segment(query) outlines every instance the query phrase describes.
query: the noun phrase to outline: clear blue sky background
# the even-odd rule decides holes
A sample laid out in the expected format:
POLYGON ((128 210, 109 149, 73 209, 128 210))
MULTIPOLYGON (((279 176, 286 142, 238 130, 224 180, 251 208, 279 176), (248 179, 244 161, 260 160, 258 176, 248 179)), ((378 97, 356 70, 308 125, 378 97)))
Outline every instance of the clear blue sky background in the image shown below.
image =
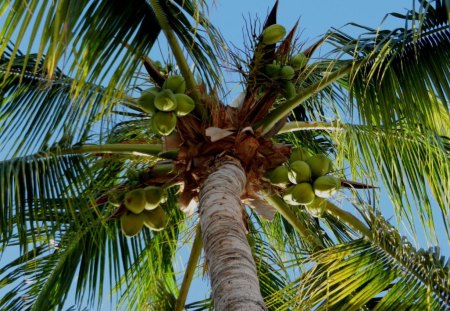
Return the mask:
MULTIPOLYGON (((411 0, 380 0, 376 1, 358 0, 327 0, 313 1, 291 0, 279 0, 278 21, 290 29, 299 18, 300 24, 301 40, 311 44, 331 27, 341 27, 350 21, 371 27, 377 28, 387 13, 394 12, 404 13, 406 9, 411 7, 411 0)), ((214 4, 210 6, 210 20, 222 33, 226 41, 239 48, 243 48, 243 33, 245 25, 245 20, 253 19, 257 17, 263 22, 268 12, 274 4, 275 0, 215 0, 214 4)), ((204 281, 196 279, 191 288, 189 299, 202 299, 209 296, 204 281)), ((441 245, 444 255, 450 255, 448 241, 444 238, 441 245)), ((404 25, 395 23, 391 17, 382 27, 400 27, 404 25)), ((4 266, 9 258, 14 258, 16 254, 8 254, 1 258, 0 266, 4 266)), ((181 266, 186 260, 185 251, 180 257, 181 266)), ((106 303, 102 310, 111 310, 110 303, 106 303)), ((392 216, 392 212, 386 209, 387 217, 392 216)), ((69 298, 68 305, 73 304, 73 298, 69 298)), ((386 199, 382 200, 387 203, 386 199)))

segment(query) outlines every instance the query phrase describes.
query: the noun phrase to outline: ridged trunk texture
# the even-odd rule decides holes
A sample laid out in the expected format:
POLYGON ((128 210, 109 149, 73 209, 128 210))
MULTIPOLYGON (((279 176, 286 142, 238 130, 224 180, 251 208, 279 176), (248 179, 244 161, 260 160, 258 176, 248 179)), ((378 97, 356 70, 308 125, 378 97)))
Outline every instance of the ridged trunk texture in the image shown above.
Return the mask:
POLYGON ((200 194, 200 220, 204 249, 209 272, 212 289, 212 295, 216 311, 228 311, 239 310, 254 311, 267 310, 260 292, 259 283, 255 265, 247 239, 242 216, 242 210, 240 198, 246 183, 246 176, 244 170, 238 163, 230 162, 225 162, 216 169, 206 180, 200 194))

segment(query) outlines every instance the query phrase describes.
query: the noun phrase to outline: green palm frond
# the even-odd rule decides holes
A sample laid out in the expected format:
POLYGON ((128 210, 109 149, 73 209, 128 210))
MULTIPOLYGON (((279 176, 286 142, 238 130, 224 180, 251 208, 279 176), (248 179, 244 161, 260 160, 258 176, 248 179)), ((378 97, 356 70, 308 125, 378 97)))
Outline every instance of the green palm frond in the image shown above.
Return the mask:
MULTIPOLYGON (((64 223, 72 219, 76 225, 85 215, 81 209, 80 199, 91 208, 104 211, 112 208, 106 204, 108 193, 122 184, 128 187, 137 186, 140 172, 146 173, 158 158, 151 155, 145 157, 128 154, 123 155, 118 154, 90 157, 85 154, 86 150, 79 146, 68 148, 54 146, 53 151, 43 152, 32 155, 8 160, 0 161, 0 183, 2 190, 0 197, 0 216, 1 242, 8 244, 11 236, 16 228, 19 233, 19 241, 21 246, 27 248, 29 243, 38 243, 38 236, 53 234, 54 230, 64 223), (134 172, 130 175, 126 175, 127 171, 134 172)), ((126 148, 131 145, 119 145, 113 145, 120 148, 126 148)), ((138 145, 148 149, 153 145, 138 145)), ((96 147, 90 153, 102 151, 96 147)), ((87 145, 85 149, 95 147, 87 145)), ((134 146, 133 152, 138 151, 134 146)))
POLYGON ((446 9, 442 0, 438 0, 433 3, 425 0, 421 0, 419 9, 410 11, 405 15, 391 14, 404 21, 405 27, 392 30, 378 30, 356 25, 352 25, 368 31, 356 39, 336 29, 330 32, 330 40, 336 47, 335 51, 349 54, 354 60, 365 59, 371 60, 357 72, 353 73, 349 84, 351 93, 353 97, 348 108, 349 113, 358 112, 358 117, 363 123, 371 125, 394 124, 400 121, 406 121, 412 127, 419 126, 435 130, 440 125, 436 123, 436 116, 442 113, 449 114, 450 87, 448 83, 450 68, 450 35, 449 22, 446 16, 446 9))
MULTIPOLYGON (((37 62, 43 61, 42 75, 48 78, 53 77, 57 65, 64 67, 73 78, 72 90, 75 95, 84 94, 85 83, 100 84, 107 80, 106 93, 111 100, 121 95, 126 89, 142 64, 142 58, 150 52, 161 30, 151 6, 147 1, 133 0, 125 6, 121 1, 106 1, 94 2, 84 1, 75 3, 65 0, 55 1, 38 1, 28 5, 20 1, 12 1, 6 10, 5 17, 6 21, 1 33, 3 44, 0 48, 0 56, 6 51, 7 43, 14 38, 15 45, 14 56, 19 46, 24 46, 27 55, 38 45, 37 62), (33 38, 40 38, 39 42, 31 40, 27 43, 23 42, 25 34, 33 38), (112 65, 118 56, 123 60, 119 65, 112 65), (21 29, 18 36, 13 33, 17 28, 21 29)), ((205 28, 208 40, 215 41, 213 46, 222 47, 221 38, 199 10, 194 1, 180 1, 178 5, 171 3, 165 11, 175 32, 186 46, 186 51, 192 54, 199 69, 206 77, 217 77, 215 53, 210 53, 208 57, 202 57, 206 51, 211 51, 209 42, 198 34, 197 28, 190 24, 192 19, 205 28)), ((8 62, 6 73, 9 74, 15 57, 8 62)), ((27 58, 22 68, 28 64, 27 58)))
MULTIPOLYGON (((394 308, 406 309, 412 307, 423 309, 439 310, 449 308, 450 294, 447 283, 450 275, 450 271, 444 257, 440 255, 439 247, 434 247, 426 251, 422 249, 418 251, 389 223, 379 213, 374 213, 371 207, 365 206, 361 211, 372 232, 363 239, 353 240, 325 249, 314 254, 308 261, 316 264, 298 280, 298 284, 291 288, 298 293, 290 305, 295 302, 302 307, 308 306, 315 309, 348 310, 356 310, 369 305, 371 310, 390 310, 394 308)), ((330 217, 338 218, 330 213, 330 217)))
MULTIPOLYGON (((412 307, 420 309, 441 310, 449 307, 449 295, 448 288, 445 282, 449 274, 449 270, 435 258, 432 251, 424 251, 418 252, 410 248, 390 245, 391 251, 389 252, 365 240, 357 240, 326 249, 314 255, 310 260, 317 264, 298 281, 296 302, 300 306, 308 305, 318 310, 358 310, 368 304, 376 297, 382 297, 373 310, 390 310, 397 308, 403 309, 412 307), (426 276, 426 284, 422 280, 422 276, 426 276), (393 257, 391 253, 398 254, 398 258, 393 257), (422 271, 418 272, 416 267, 422 267, 422 271)), ((382 232, 383 238, 387 240, 392 232, 382 232)))
POLYGON ((42 221, 58 224, 60 220, 57 216, 59 211, 66 209, 74 211, 78 209, 77 203, 72 199, 87 186, 89 176, 93 178, 92 172, 89 168, 88 162, 83 157, 77 156, 69 156, 53 157, 42 155, 24 157, 0 162, 0 182, 2 190, 0 197, 1 229, 2 241, 5 243, 13 233, 14 229, 18 229, 20 244, 26 247, 28 243, 35 241, 39 235, 46 234, 46 230, 53 231, 42 226, 42 221), (56 218, 42 219, 42 215, 52 215, 56 218), (31 237, 26 234, 31 227, 31 237))
POLYGON ((89 207, 89 202, 84 202, 85 206, 83 210, 82 229, 71 220, 69 224, 61 227, 54 235, 53 244, 47 241, 3 268, 0 272, 1 287, 14 286, 13 290, 0 301, 1 307, 10 310, 28 309, 39 310, 62 306, 72 285, 76 289, 76 301, 84 302, 90 306, 100 306, 105 293, 105 288, 114 289, 126 300, 126 306, 145 306, 149 301, 149 293, 158 294, 158 289, 155 285, 159 279, 163 279, 174 272, 172 266, 179 233, 184 227, 180 225, 183 215, 170 199, 164 208, 168 214, 169 221, 166 230, 158 233, 151 233, 148 229, 144 229, 139 238, 126 239, 120 231, 119 221, 107 220, 108 214, 100 215, 89 207), (27 300, 20 299, 25 295, 27 300), (18 282, 24 279, 28 282, 18 282))
MULTIPOLYGON (((104 100, 104 89, 94 85, 87 86, 84 96, 75 98, 71 93, 71 85, 74 81, 56 68, 54 72, 54 76, 49 79, 39 73, 35 73, 33 67, 37 67, 38 72, 42 71, 45 60, 38 60, 37 54, 23 55, 18 50, 16 55, 4 53, 0 62, 0 92, 2 100, 0 106, 0 148, 7 148, 9 156, 20 156, 43 149, 55 140, 64 139, 66 144, 73 144, 86 140, 96 122, 104 118, 105 124, 104 112, 110 109, 113 103, 104 100), (7 73, 9 62, 12 62, 11 72, 7 73), (67 141, 68 136, 71 136, 71 141, 67 141)), ((16 47, 8 45, 8 51, 16 47)))
MULTIPOLYGON (((388 127, 376 127, 344 125, 339 133, 335 133, 336 140, 339 144, 339 160, 345 159, 341 166, 346 167, 354 180, 366 180, 370 183, 377 183, 373 176, 380 176, 384 186, 390 197, 398 219, 406 220, 411 230, 416 231, 413 218, 417 211, 423 231, 436 244, 435 221, 441 218, 449 237, 450 196, 447 189, 450 183, 450 168, 449 164, 450 150, 445 142, 446 138, 439 136, 434 132, 422 128, 412 129, 403 126, 403 121, 396 126, 388 127), (439 209, 432 208, 437 205, 439 209)), ((448 121, 446 128, 450 128, 448 121)))

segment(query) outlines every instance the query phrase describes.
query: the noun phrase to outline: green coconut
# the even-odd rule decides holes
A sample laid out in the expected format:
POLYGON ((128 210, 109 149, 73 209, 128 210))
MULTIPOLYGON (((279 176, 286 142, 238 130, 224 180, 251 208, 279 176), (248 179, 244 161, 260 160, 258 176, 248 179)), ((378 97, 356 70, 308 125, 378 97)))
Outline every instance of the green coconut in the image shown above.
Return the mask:
POLYGON ((294 78, 295 73, 294 69, 290 66, 288 65, 286 65, 282 67, 280 71, 280 75, 281 79, 286 80, 290 80, 294 78))
POLYGON ((195 103, 193 99, 189 96, 185 94, 177 94, 173 95, 175 96, 177 102, 176 115, 179 116, 185 116, 189 114, 195 107, 195 103))
POLYGON ((139 214, 140 213, 144 210, 146 203, 144 190, 141 188, 137 189, 135 189, 127 192, 125 195, 124 199, 124 203, 127 209, 133 213, 135 214, 139 214))
POLYGON ((290 59, 289 63, 293 68, 297 70, 302 68, 306 65, 307 61, 307 58, 305 54, 304 53, 300 53, 295 55, 290 59))
POLYGON ((318 177, 325 175, 331 171, 331 160, 327 157, 323 155, 317 154, 319 155, 314 155, 310 157, 305 160, 309 165, 311 167, 312 175, 312 176, 317 178, 318 177))
POLYGON ((283 199, 287 204, 292 205, 301 205, 301 203, 300 203, 295 200, 294 199, 292 195, 294 188, 298 185, 294 185, 287 188, 283 195, 283 199))
POLYGON ((163 71, 163 66, 161 62, 159 61, 154 61, 153 63, 156 68, 160 71, 163 71))
POLYGON ((311 152, 307 149, 300 147, 294 147, 296 148, 292 148, 291 153, 289 160, 292 163, 296 161, 304 161, 308 158, 311 157, 311 152))
POLYGON ((318 218, 323 216, 326 210, 327 202, 325 199, 321 198, 316 196, 313 201, 309 204, 305 206, 307 212, 313 216, 318 218))
POLYGON ((288 168, 285 166, 278 166, 273 170, 268 172, 266 175, 268 177, 272 184, 284 187, 290 183, 289 181, 288 174, 288 168))
POLYGON ((175 97, 173 93, 170 89, 165 89, 161 91, 155 96, 154 103, 155 106, 158 110, 163 111, 174 111, 177 107, 177 102, 175 97))
POLYGON ((159 204, 161 202, 162 196, 163 191, 161 187, 153 186, 149 186, 145 188, 144 187, 146 201, 145 210, 152 210, 156 208, 159 204))
POLYGON ((274 79, 279 77, 281 69, 281 67, 279 64, 271 63, 272 64, 268 64, 264 67, 264 71, 267 76, 274 79))
POLYGON ((286 99, 290 99, 294 97, 296 94, 296 88, 294 83, 290 81, 285 81, 283 85, 283 89, 284 95, 286 99))
POLYGON ((142 214, 143 222, 144 225, 150 229, 154 231, 159 231, 163 230, 166 225, 167 221, 167 219, 164 211, 162 207, 160 206, 159 206, 154 209, 150 210, 144 210, 142 214))
POLYGON ((154 103, 156 95, 159 93, 159 89, 155 87, 149 89, 144 91, 141 93, 141 97, 138 99, 137 103, 141 109, 145 112, 149 114, 153 114, 155 111, 155 107, 154 103))
POLYGON ((283 39, 286 34, 286 28, 279 24, 273 24, 264 29, 264 30, 262 34, 262 42, 267 45, 274 44, 283 39))
POLYGON ((152 129, 164 136, 170 135, 175 128, 176 127, 177 119, 175 112, 171 112, 157 111, 154 115, 152 119, 152 129))
POLYGON ((141 215, 136 214, 132 213, 126 213, 122 215, 120 219, 122 232, 128 237, 132 237, 136 235, 141 231, 142 227, 143 227, 144 221, 141 215))
POLYGON ((315 195, 311 184, 304 182, 306 183, 302 183, 295 185, 292 191, 292 200, 300 204, 305 205, 312 203, 315 197, 315 195))
POLYGON ((115 191, 111 191, 108 195, 108 202, 112 205, 116 207, 119 207, 122 203, 121 196, 119 192, 115 191))
POLYGON ((309 182, 311 179, 311 169, 308 164, 304 161, 295 161, 290 164, 290 168, 288 173, 288 177, 291 182, 295 184, 299 184, 305 182, 309 182))
POLYGON ((174 94, 181 93, 185 93, 186 89, 186 84, 185 80, 182 76, 178 75, 174 75, 176 76, 171 76, 167 78, 163 85, 163 89, 167 89, 171 90, 174 94))
POLYGON ((335 194, 339 189, 341 183, 339 179, 333 176, 327 175, 323 176, 321 176, 316 179, 313 184, 314 191, 316 195, 317 196, 323 198, 328 198, 335 194))

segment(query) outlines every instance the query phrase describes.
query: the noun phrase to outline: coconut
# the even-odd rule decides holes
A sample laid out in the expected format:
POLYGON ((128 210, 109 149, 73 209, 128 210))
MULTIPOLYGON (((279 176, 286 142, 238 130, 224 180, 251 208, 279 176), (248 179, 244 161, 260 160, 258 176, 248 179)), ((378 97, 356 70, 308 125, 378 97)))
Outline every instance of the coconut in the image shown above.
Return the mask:
POLYGON ((272 184, 279 186, 284 187, 289 184, 288 172, 288 168, 285 166, 278 166, 273 170, 267 173, 266 175, 270 180, 272 184))
POLYGON ((283 195, 283 199, 287 204, 292 205, 300 205, 302 204, 293 199, 292 193, 296 185, 295 185, 286 189, 285 193, 283 195))
POLYGON ((296 185, 295 185, 292 191, 292 200, 300 204, 306 205, 312 203, 315 197, 315 195, 311 184, 309 183, 301 183, 296 185))
POLYGON ((307 62, 307 58, 305 54, 304 53, 301 53, 294 55, 291 59, 289 63, 293 68, 297 70, 300 69, 305 66, 307 62))
POLYGON ((124 235, 131 237, 137 235, 141 230, 143 226, 144 222, 144 221, 141 215, 139 215, 132 213, 126 213, 121 216, 120 220, 121 224, 121 228, 124 235))
POLYGON ((280 73, 281 67, 279 64, 271 63, 272 64, 268 64, 264 67, 264 71, 267 76, 271 78, 278 78, 280 73))
POLYGON ((327 201, 324 199, 316 196, 313 201, 309 204, 305 206, 307 212, 313 216, 316 217, 322 217, 324 214, 326 210, 327 201))
POLYGON ((168 89, 165 89, 156 94, 154 101, 154 104, 157 109, 161 111, 174 111, 177 107, 177 102, 175 97, 172 91, 168 89))
POLYGON ((145 197, 145 193, 143 189, 139 188, 140 189, 135 189, 130 191, 125 194, 124 203, 127 209, 133 213, 135 214, 139 214, 140 213, 144 210, 146 202, 145 197))
POLYGON ((177 104, 176 113, 177 116, 185 116, 189 114, 195 107, 195 103, 193 99, 187 95, 183 94, 177 94, 173 95, 175 96, 177 104))
POLYGON ((314 191, 316 195, 317 196, 323 198, 328 198, 335 194, 339 189, 341 184, 339 179, 333 176, 327 175, 325 176, 321 176, 316 179, 313 184, 314 191))
POLYGON ((283 85, 283 87, 284 95, 286 99, 290 99, 294 97, 296 94, 296 88, 294 83, 290 81, 285 81, 283 85))
POLYGON ((167 221, 165 213, 162 207, 160 206, 159 206, 152 210, 144 210, 142 214, 143 222, 144 225, 150 229, 154 231, 159 231, 163 230, 166 225, 167 221))
POLYGON ((153 186, 149 186, 145 188, 144 189, 146 202, 145 206, 145 210, 152 210, 156 208, 159 204, 161 202, 162 196, 162 192, 163 192, 161 187, 153 186))
POLYGON ((174 93, 185 93, 186 88, 186 84, 185 80, 182 76, 178 75, 174 75, 176 76, 171 76, 167 78, 163 85, 163 89, 168 89, 172 91, 174 93))
POLYGON ((108 195, 108 202, 112 205, 116 207, 118 207, 120 206, 122 202, 120 193, 116 191, 111 191, 108 195))
POLYGON ((314 177, 319 177, 325 175, 330 172, 331 168, 331 160, 327 157, 323 155, 317 154, 319 155, 314 155, 310 157, 305 160, 309 165, 311 168, 313 178, 314 177))
POLYGON ((138 100, 137 103, 141 109, 145 112, 149 114, 153 114, 155 112, 155 108, 154 101, 156 96, 159 92, 159 88, 155 87, 142 91, 141 96, 138 100))
POLYGON ((264 29, 263 33, 262 34, 262 42, 265 44, 269 45, 274 44, 283 39, 286 34, 286 29, 281 25, 277 24, 273 24, 264 29))
POLYGON ((303 161, 295 161, 290 164, 290 169, 288 173, 288 177, 291 182, 295 184, 299 184, 303 182, 309 182, 311 179, 311 169, 307 163, 303 161))
POLYGON ((311 156, 311 155, 310 151, 304 148, 300 147, 294 147, 296 148, 292 148, 291 153, 289 160, 292 163, 296 161, 304 161, 311 156))
POLYGON ((280 71, 280 75, 281 79, 286 80, 290 80, 294 78, 295 73, 294 69, 290 66, 288 65, 286 65, 282 67, 280 71))
POLYGON ((164 136, 168 135, 174 130, 176 126, 177 120, 176 114, 173 112, 169 112, 157 111, 154 115, 152 119, 152 127, 155 131, 164 136))

